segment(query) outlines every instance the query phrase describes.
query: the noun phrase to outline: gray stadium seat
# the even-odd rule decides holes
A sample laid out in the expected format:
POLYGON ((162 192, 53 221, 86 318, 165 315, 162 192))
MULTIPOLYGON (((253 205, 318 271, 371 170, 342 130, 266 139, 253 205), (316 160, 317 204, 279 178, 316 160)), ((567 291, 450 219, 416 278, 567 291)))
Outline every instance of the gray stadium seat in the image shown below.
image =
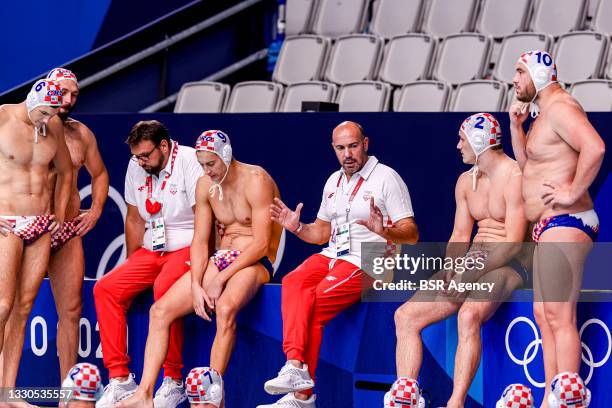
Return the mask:
POLYGON ((533 2, 530 0, 484 0, 477 24, 477 31, 493 38, 501 38, 516 32, 524 31, 527 27, 528 19, 533 2))
POLYGON ((490 53, 490 39, 482 34, 468 33, 458 34, 450 35, 443 40, 440 47, 435 64, 433 78, 439 80, 454 84, 482 78, 488 62, 490 53))
POLYGON ((434 38, 427 34, 406 34, 393 37, 386 46, 382 64, 379 73, 379 79, 397 86, 420 79, 427 79, 429 71, 434 54, 436 45, 434 38))
POLYGON ((323 37, 312 35, 301 35, 289 37, 285 40, 281 49, 272 77, 273 80, 284 84, 313 80, 320 80, 330 46, 330 40, 323 37))
POLYGON ((337 86, 334 84, 316 81, 296 83, 289 85, 284 93, 283 101, 279 110, 281 112, 300 112, 302 103, 304 101, 311 101, 330 102, 334 101, 337 91, 337 86))
POLYGON ((585 0, 538 0, 533 16, 531 26, 532 31, 545 33, 557 37, 567 32, 581 28, 586 14, 585 0))
POLYGON ((465 32, 472 31, 477 8, 478 0, 431 0, 428 11, 426 12, 423 23, 422 31, 432 34, 434 37, 441 38, 454 33, 465 32))
POLYGON ((442 112, 445 110, 450 92, 450 86, 444 82, 432 81, 418 81, 405 84, 396 95, 397 97, 394 106, 394 110, 400 112, 442 112))
POLYGON ((570 89, 570 93, 575 97, 582 106, 585 111, 612 111, 612 81, 608 80, 588 80, 574 83, 570 89))
POLYGON ((475 81, 471 81, 459 84, 454 94, 448 111, 459 112, 499 112, 505 109, 505 105, 507 90, 507 84, 498 81, 484 80, 479 80, 475 81))
POLYGON ((312 28, 312 32, 316 34, 331 37, 335 37, 346 34, 357 33, 361 31, 365 23, 367 0, 319 0, 312 28))
POLYGON ((327 65, 325 77, 326 81, 342 84, 357 81, 370 80, 374 78, 379 65, 382 54, 383 44, 382 39, 377 36, 365 34, 353 34, 339 37, 333 47, 327 65))
POLYGON ((504 82, 511 83, 515 72, 516 64, 521 54, 527 51, 539 49, 540 50, 549 51, 552 41, 552 37, 544 34, 536 33, 516 33, 505 37, 502 43, 498 60, 496 61, 493 73, 493 78, 504 82))
POLYGON ((599 5, 598 3, 597 9, 592 21, 593 29, 598 32, 604 33, 608 35, 612 35, 612 0, 599 0, 599 5))
POLYGON ((261 81, 248 81, 235 84, 234 86, 229 101, 224 112, 235 113, 260 112, 276 112, 281 99, 283 88, 280 84, 271 82, 261 81))
POLYGON ((604 35, 598 33, 586 32, 574 32, 563 34, 558 40, 555 53, 555 59, 558 69, 558 80, 565 83, 573 83, 579 81, 600 77, 607 50, 608 42, 608 38, 604 35))
POLYGON ((343 112, 379 112, 388 110, 391 90, 390 85, 382 82, 370 81, 362 81, 345 84, 340 88, 335 102, 339 104, 339 110, 343 112))
POLYGON ((312 18, 316 9, 316 0, 286 0, 286 23, 285 34, 288 36, 306 33, 309 31, 312 22, 312 18))
POLYGON ((200 81, 198 82, 190 82, 183 84, 179 93, 174 109, 174 113, 217 113, 222 112, 230 92, 230 86, 226 84, 215 82, 200 81))
POLYGON ((410 32, 418 32, 419 28, 420 18, 423 7, 423 0, 377 0, 375 4, 373 14, 369 28, 370 32, 385 38, 389 38, 410 32))

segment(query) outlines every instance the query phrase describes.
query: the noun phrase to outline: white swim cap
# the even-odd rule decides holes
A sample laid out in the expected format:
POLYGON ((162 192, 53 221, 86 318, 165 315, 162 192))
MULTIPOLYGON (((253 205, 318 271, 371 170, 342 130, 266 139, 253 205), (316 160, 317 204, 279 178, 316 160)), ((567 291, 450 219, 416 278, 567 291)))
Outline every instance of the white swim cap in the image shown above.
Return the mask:
POLYGON ((229 136, 220 130, 209 130, 202 133, 198 138, 195 145, 195 151, 205 151, 213 153, 219 156, 226 166, 226 170, 225 174, 220 182, 212 185, 209 191, 212 198, 215 194, 215 189, 219 189, 219 200, 223 200, 223 194, 221 184, 229 172, 229 167, 232 160, 232 149, 229 136))
POLYGON ((534 118, 538 116, 539 112, 539 108, 534 101, 541 90, 552 84, 557 82, 557 70, 555 62, 548 52, 539 50, 534 50, 523 53, 519 58, 518 62, 524 65, 527 69, 533 82, 536 92, 531 102, 530 111, 532 117, 534 118))
POLYGON ((71 71, 67 69, 63 68, 55 68, 51 70, 47 76, 47 79, 56 80, 54 81, 70 80, 74 82, 78 85, 78 81, 76 75, 71 71))
POLYGON ((187 377, 185 383, 185 391, 190 403, 193 404, 212 404, 218 408, 220 407, 223 395, 223 381, 221 375, 214 369, 207 367, 199 367, 191 369, 187 377))
POLYGON ((424 399, 421 395, 421 390, 416 380, 406 377, 400 377, 394 382, 390 391, 385 396, 384 407, 406 407, 425 408, 425 403, 424 399))
POLYGON ((530 388, 521 384, 514 384, 507 386, 496 405, 496 408, 534 408, 534 403, 532 393, 530 388))
POLYGON ((550 408, 586 408, 589 406, 591 398, 591 393, 585 386, 580 376, 577 373, 563 372, 554 377, 551 383, 551 392, 548 397, 548 403, 550 408))
POLYGON ((84 401, 88 401, 95 402, 102 396, 103 390, 99 369, 95 365, 88 363, 78 363, 70 369, 68 374, 62 383, 62 388, 73 390, 66 402, 73 399, 84 401))
MULTIPOLYGON (((46 106, 58 109, 63 104, 63 96, 59 82, 57 81, 46 79, 40 79, 35 82, 27 96, 26 101, 26 105, 28 116, 35 126, 35 143, 38 143, 39 128, 31 118, 30 113, 35 109, 41 106, 46 106)), ((46 136, 46 126, 43 124, 40 128, 41 128, 43 136, 46 136)))
POLYGON ((463 121, 460 130, 464 132, 466 137, 476 156, 476 161, 471 171, 473 178, 473 190, 476 191, 476 183, 478 171, 478 157, 484 152, 490 148, 501 145, 501 128, 496 118, 492 115, 488 113, 478 113, 470 116, 463 121))

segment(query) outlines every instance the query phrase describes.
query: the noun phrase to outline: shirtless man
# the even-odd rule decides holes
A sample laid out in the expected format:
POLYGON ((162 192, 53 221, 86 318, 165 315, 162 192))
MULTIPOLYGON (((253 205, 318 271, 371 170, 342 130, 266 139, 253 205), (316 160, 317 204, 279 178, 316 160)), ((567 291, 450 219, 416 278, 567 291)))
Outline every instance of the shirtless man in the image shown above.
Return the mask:
MULTIPOLYGON (((197 158, 206 176, 199 179, 196 190, 195 230, 191 250, 191 274, 185 274, 151 307, 149 329, 142 380, 135 394, 130 398, 117 404, 116 407, 153 407, 152 392, 167 350, 169 327, 174 320, 195 310, 196 314, 206 320, 211 322, 211 313, 215 313, 217 330, 211 351, 210 368, 200 368, 192 370, 211 370, 212 388, 198 402, 202 408, 222 407, 222 377, 227 367, 235 341, 236 315, 253 297, 262 285, 270 280, 282 230, 279 225, 272 223, 269 214, 269 208, 275 198, 279 198, 279 190, 270 175, 261 167, 243 163, 233 159, 229 137, 221 131, 212 130, 202 133, 196 143, 197 158), (209 239, 215 219, 225 227, 218 250, 209 258, 209 239)), ((192 402, 199 397, 191 393, 188 383, 186 393, 192 402)))
MULTIPOLYGON (((66 214, 66 220, 61 229, 51 238, 51 254, 48 273, 58 315, 57 343, 60 365, 60 378, 65 378, 70 368, 76 364, 79 338, 79 323, 82 307, 82 285, 85 269, 83 249, 81 238, 94 227, 100 216, 108 194, 109 184, 109 177, 97 147, 96 138, 89 128, 82 123, 69 117, 77 101, 79 90, 77 78, 71 71, 61 68, 51 70, 46 78, 59 81, 64 101, 57 114, 63 123, 65 140, 72 160, 72 184, 66 214), (92 204, 89 210, 81 212, 79 191, 77 185, 78 173, 83 164, 91 175, 92 195, 92 204)), ((51 165, 47 187, 50 193, 54 188, 57 174, 51 165)))
POLYGON ((417 380, 423 356, 421 330, 458 312, 458 346, 455 359, 454 382, 453 392, 445 407, 459 408, 464 406, 470 385, 479 366, 481 351, 480 331, 482 324, 492 316, 502 301, 527 279, 526 271, 519 262, 513 259, 519 253, 527 228, 527 221, 524 215, 521 194, 521 173, 517 163, 505 154, 501 148, 501 131, 498 121, 489 113, 478 113, 467 118, 460 127, 458 148, 465 164, 474 164, 471 170, 460 175, 455 188, 456 211, 453 231, 446 252, 446 257, 472 259, 481 258, 480 266, 462 273, 444 270, 436 273, 431 279, 461 282, 494 283, 492 293, 473 294, 467 299, 449 291, 438 293, 419 291, 395 312, 397 343, 397 380, 385 397, 385 407, 400 406, 406 400, 420 401, 417 380), (412 395, 401 394, 400 389, 413 384, 416 392, 412 395), (470 239, 475 222, 479 227, 471 245, 470 239))
MULTIPOLYGON (((518 102, 510 108, 511 131, 514 154, 523 172, 522 194, 527 218, 536 223, 532 236, 537 245, 534 254, 534 315, 541 332, 546 380, 546 392, 541 407, 548 407, 552 384, 561 384, 553 378, 566 372, 578 378, 581 356, 581 345, 576 324, 576 304, 581 285, 581 277, 584 261, 597 237, 599 223, 588 189, 598 173, 604 156, 605 146, 597 131, 592 127, 579 103, 557 83, 556 66, 550 55, 542 50, 523 53, 517 62, 513 80, 518 102), (527 135, 522 128, 529 112, 534 119, 527 135)), ((587 392, 581 381, 585 401, 587 392)))
POLYGON ((62 123, 56 114, 62 103, 62 93, 58 82, 44 79, 35 82, 24 103, 0 106, 0 214, 2 235, 0 239, 0 326, 0 348, 3 352, 4 362, 2 387, 14 387, 23 347, 26 322, 48 266, 51 239, 48 231, 54 232, 63 224, 71 183, 70 157, 65 143, 62 123), (55 204, 52 216, 49 197, 45 190, 51 162, 57 172, 54 200, 55 204))

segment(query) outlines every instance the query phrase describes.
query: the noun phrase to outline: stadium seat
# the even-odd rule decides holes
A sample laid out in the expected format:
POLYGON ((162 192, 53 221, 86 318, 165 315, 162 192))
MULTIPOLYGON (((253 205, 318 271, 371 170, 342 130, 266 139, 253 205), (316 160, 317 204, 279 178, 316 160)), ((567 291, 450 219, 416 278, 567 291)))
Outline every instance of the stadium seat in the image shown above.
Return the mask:
POLYGON ((608 43, 608 38, 604 35, 598 33, 586 32, 574 32, 561 35, 557 42, 555 54, 555 59, 558 69, 558 80, 565 83, 573 83, 579 81, 596 78, 600 77, 605 60, 608 43))
POLYGON ((289 37, 284 41, 276 63, 272 77, 273 81, 282 83, 286 85, 293 83, 320 79, 322 74, 330 46, 330 40, 324 37, 312 35, 302 35, 289 37))
POLYGON ((485 80, 479 80, 462 83, 458 85, 454 93, 448 110, 455 112, 497 112, 505 110, 505 104, 507 92, 507 85, 499 81, 485 80))
POLYGON ((450 86, 444 82, 432 81, 416 81, 404 85, 396 96, 397 96, 394 106, 394 110, 400 112, 441 112, 445 110, 450 92, 450 86))
POLYGON ((535 32, 542 32, 557 37, 570 31, 579 29, 582 27, 586 12, 585 0, 538 0, 535 9, 531 25, 531 30, 535 32))
POLYGON ((286 0, 286 23, 285 34, 289 36, 306 33, 309 31, 312 20, 312 17, 316 8, 316 0, 286 0))
POLYGON ((609 79, 612 79, 612 43, 608 52, 608 59, 607 66, 604 71, 604 76, 609 79))
POLYGON ((584 81, 575 82, 570 89, 570 93, 575 97, 582 106, 585 111, 612 111, 612 81, 608 80, 588 80, 584 81))
POLYGON ((276 112, 281 99, 283 88, 280 84, 271 82, 261 81, 248 81, 235 84, 234 86, 229 101, 224 112, 235 113, 260 112, 276 112))
POLYGON ((283 101, 279 110, 281 112, 300 112, 302 103, 304 101, 311 101, 330 102, 334 101, 337 91, 337 86, 334 84, 324 82, 312 81, 307 82, 295 83, 288 86, 284 93, 283 101))
POLYGON ((364 26, 368 1, 366 0, 319 0, 313 24, 312 32, 316 34, 331 37, 337 37, 342 35, 361 32, 364 26))
POLYGON ((342 36, 338 38, 332 49, 327 66, 325 77, 326 81, 342 84, 357 81, 370 80, 374 78, 379 65, 382 54, 383 46, 383 42, 381 38, 374 35, 362 34, 355 34, 342 36))
POLYGON ((383 81, 390 83, 396 86, 400 86, 413 81, 427 78, 428 74, 434 54, 436 45, 434 38, 427 34, 404 34, 392 38, 386 46, 383 59, 378 78, 383 81))
POLYGON ((599 0, 598 6, 592 21, 592 27, 595 31, 603 33, 607 35, 612 35, 612 0, 599 0))
POLYGON ((459 83, 482 78, 484 71, 489 60, 490 50, 490 39, 482 34, 468 33, 450 35, 443 40, 440 47, 435 64, 433 79, 444 81, 454 85, 459 83))
POLYGON ((198 82, 189 82, 182 85, 174 109, 174 113, 218 113, 222 112, 230 92, 230 86, 226 84, 215 82, 200 81, 198 82))
POLYGON ((377 0, 373 8, 373 14, 369 28, 369 32, 385 38, 390 38, 394 36, 412 32, 419 32, 419 27, 420 19, 423 7, 423 0, 377 0))
POLYGON ((552 41, 552 37, 541 33, 530 33, 525 32, 508 35, 504 38, 501 47, 499 56, 493 71, 493 78, 508 83, 512 83, 512 79, 514 75, 516 64, 521 54, 527 51, 539 49, 540 50, 549 51, 552 41))
POLYGON ((422 31, 431 34, 437 38, 442 38, 454 33, 473 31, 474 17, 476 13, 478 0, 430 0, 429 10, 425 14, 422 31))
POLYGON ((477 31, 493 38, 501 38, 516 32, 524 31, 527 27, 528 18, 533 4, 532 0, 484 0, 481 6, 482 9, 476 27, 477 31))
POLYGON ((379 112, 388 110, 391 90, 391 85, 382 82, 370 81, 361 81, 344 84, 339 90, 336 101, 339 105, 339 110, 343 112, 379 112))

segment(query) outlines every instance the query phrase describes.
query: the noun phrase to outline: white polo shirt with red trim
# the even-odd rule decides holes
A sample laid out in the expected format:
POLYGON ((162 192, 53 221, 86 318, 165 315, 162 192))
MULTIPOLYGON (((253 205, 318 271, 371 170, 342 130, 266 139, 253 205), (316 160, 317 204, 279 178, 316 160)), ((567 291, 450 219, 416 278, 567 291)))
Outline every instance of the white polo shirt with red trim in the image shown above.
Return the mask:
MULTIPOLYGON (((153 198, 162 203, 162 215, 165 223, 166 247, 167 252, 175 251, 190 246, 194 231, 194 212, 192 208, 195 204, 195 190, 198 179, 204 175, 203 170, 196 157, 195 149, 187 146, 179 145, 174 167, 171 172, 171 160, 174 147, 171 148, 167 164, 158 176, 152 175, 152 184, 153 198), (163 190, 159 186, 169 173, 170 175, 163 190)), ((153 216, 146 211, 146 202, 148 194, 147 181, 148 173, 134 161, 130 160, 125 181, 125 201, 129 204, 137 207, 141 218, 147 222, 147 226, 153 216)), ((152 250, 151 230, 147 227, 143 239, 143 245, 147 250, 152 250)))
POLYGON ((346 208, 350 198, 360 178, 364 179, 355 196, 350 207, 349 220, 350 224, 350 253, 337 258, 350 262, 361 269, 361 242, 387 242, 384 238, 361 225, 355 223, 356 220, 368 220, 370 213, 370 197, 374 197, 375 204, 379 207, 383 215, 383 224, 387 226, 402 219, 414 216, 409 192, 405 183, 395 170, 379 162, 376 157, 370 156, 364 166, 348 180, 342 169, 333 173, 328 179, 325 185, 321 204, 317 217, 322 220, 331 223, 332 231, 332 237, 328 245, 320 254, 332 258, 336 258, 335 244, 333 239, 336 226, 346 221, 346 208), (335 202, 336 213, 334 216, 334 203, 335 202))

